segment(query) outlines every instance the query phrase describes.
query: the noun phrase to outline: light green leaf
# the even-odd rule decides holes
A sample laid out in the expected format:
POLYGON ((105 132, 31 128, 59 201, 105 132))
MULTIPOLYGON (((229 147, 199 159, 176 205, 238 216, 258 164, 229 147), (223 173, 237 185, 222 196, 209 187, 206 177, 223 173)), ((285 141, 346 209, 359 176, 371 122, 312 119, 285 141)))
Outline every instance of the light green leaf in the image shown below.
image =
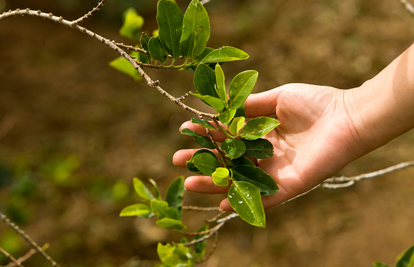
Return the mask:
POLYGON ((226 111, 220 113, 219 116, 219 121, 225 125, 227 126, 230 121, 232 120, 235 115, 236 111, 236 109, 233 109, 232 108, 225 110, 226 111))
POLYGON ((159 26, 159 36, 161 41, 164 45, 169 54, 173 56, 173 59, 177 59, 180 55, 180 48, 179 48, 183 22, 183 14, 179 7, 173 2, 168 0, 159 0, 157 7, 157 14, 156 18, 159 26))
POLYGON ((226 168, 222 167, 218 167, 214 172, 212 175, 213 182, 217 185, 220 186, 227 186, 229 183, 229 181, 227 177, 229 176, 229 170, 226 168))
POLYGON ((154 216, 154 214, 149 206, 145 204, 140 204, 129 205, 122 210, 120 214, 121 217, 130 216, 137 216, 143 218, 150 218, 154 216))
POLYGON ((155 195, 155 198, 159 200, 162 200, 159 190, 158 186, 154 180, 153 179, 149 179, 150 182, 153 186, 153 191, 155 195))
POLYGON ((208 153, 204 153, 197 155, 194 159, 194 164, 197 169, 201 171, 204 175, 209 175, 210 177, 219 166, 220 168, 220 164, 216 156, 208 153))
POLYGON ((246 124, 240 133, 240 136, 245 139, 250 140, 255 140, 262 137, 263 136, 271 131, 280 124, 277 120, 271 118, 265 117, 257 117, 247 122, 246 124))
POLYGON ((141 180, 137 178, 134 178, 133 181, 134 188, 138 195, 142 198, 146 200, 152 200, 156 199, 153 195, 145 186, 141 180))
POLYGON ((202 27, 200 27, 196 32, 194 38, 194 47, 192 57, 194 59, 204 51, 206 47, 206 44, 208 40, 209 36, 207 30, 202 27))
POLYGON ((175 246, 168 244, 167 243, 164 247, 161 243, 158 243, 157 249, 157 253, 162 263, 163 263, 167 266, 181 266, 178 264, 182 264, 184 261, 179 258, 179 256, 174 253, 176 246, 175 246))
POLYGON ((224 46, 224 47, 217 49, 216 49, 212 51, 202 59, 198 61, 205 63, 214 63, 225 62, 241 60, 247 59, 249 56, 248 54, 241 50, 233 47, 228 46, 224 46))
POLYGON ((205 128, 212 129, 212 130, 216 130, 218 128, 216 128, 209 122, 208 121, 197 118, 192 118, 191 121, 193 124, 197 124, 205 128))
POLYGON ((142 80, 142 78, 138 72, 131 64, 128 60, 123 57, 119 57, 109 63, 110 66, 119 71, 130 76, 131 77, 136 81, 138 81, 142 80))
POLYGON ((164 218, 176 219, 180 219, 177 217, 179 217, 177 212, 176 209, 173 208, 168 206, 168 204, 166 201, 156 200, 151 200, 150 206, 152 211, 158 218, 160 220, 164 218))
POLYGON ((221 99, 217 98, 207 95, 195 94, 191 92, 189 92, 193 95, 197 97, 203 101, 203 102, 212 107, 217 111, 220 112, 224 109, 224 105, 221 99))
POLYGON ((408 250, 404 252, 403 256, 398 260, 396 267, 413 267, 414 265, 414 246, 413 246, 408 249, 408 250))
POLYGON ((186 162, 186 167, 191 171, 200 174, 202 174, 201 171, 197 169, 197 168, 194 164, 194 158, 198 155, 203 153, 207 153, 212 155, 215 156, 215 154, 214 153, 210 151, 205 149, 201 149, 194 153, 192 157, 189 161, 186 162))
POLYGON ((235 136, 237 136, 239 132, 243 127, 245 122, 245 118, 243 117, 236 117, 232 122, 229 127, 228 129, 231 134, 235 136))
POLYGON ((230 85, 229 92, 230 99, 231 103, 231 107, 235 109, 242 107, 245 101, 252 91, 257 80, 258 76, 258 72, 253 70, 249 70, 240 73, 234 77, 230 85))
POLYGON ((136 41, 138 41, 140 37, 141 33, 141 27, 143 26, 144 22, 144 21, 143 17, 139 16, 134 8, 128 8, 124 13, 123 18, 124 16, 124 20, 123 25, 118 33, 122 36, 130 39, 136 41))
POLYGON ((202 95, 206 95, 211 96, 215 98, 220 98, 215 89, 216 81, 215 71, 205 64, 199 64, 195 71, 194 76, 194 85, 197 93, 201 94, 202 95))
POLYGON ((186 229, 186 226, 182 224, 182 221, 169 218, 163 218, 163 219, 156 221, 156 225, 163 228, 174 230, 182 231, 186 229))
POLYGON ((235 159, 240 157, 243 156, 246 150, 246 147, 242 140, 236 139, 227 139, 225 140, 224 140, 221 146, 222 151, 225 152, 226 156, 231 159, 235 159))
POLYGON ((261 196, 260 191, 258 188, 247 182, 241 181, 233 181, 232 185, 230 188, 228 194, 228 199, 231 206, 239 215, 241 218, 250 224, 255 226, 265 228, 266 224, 264 209, 261 200, 261 196))
MULTIPOLYGON (((182 33, 180 40, 180 45, 181 55, 187 58, 193 58, 194 54, 193 55, 195 44, 195 37, 196 33, 199 28, 203 28, 206 32, 204 34, 206 35, 205 42, 206 43, 209 38, 210 34, 210 23, 209 18, 207 12, 204 7, 198 0, 192 0, 187 9, 184 15, 182 33)), ((199 46, 201 50, 201 46, 207 46, 200 43, 199 46)))
POLYGON ((214 149, 215 147, 211 140, 207 137, 199 134, 187 128, 181 130, 181 133, 188 136, 193 137, 196 142, 201 146, 207 148, 214 149))
POLYGON ((236 159, 231 160, 231 167, 234 168, 235 166, 242 165, 249 165, 255 167, 255 165, 251 160, 244 156, 236 159))
POLYGON ((241 139, 244 143, 246 146, 246 151, 245 156, 254 158, 261 159, 269 158, 273 156, 273 147, 272 143, 265 139, 260 138, 252 141, 241 139))
POLYGON ((223 102, 226 108, 228 108, 228 102, 225 84, 225 77, 222 69, 219 64, 216 64, 215 69, 216 82, 217 82, 216 90, 219 97, 223 102))
POLYGON ((380 262, 374 262, 373 265, 375 267, 390 267, 388 265, 380 262))
POLYGON ((240 165, 232 168, 233 177, 233 181, 243 181, 248 182, 259 188, 261 195, 266 196, 274 195, 279 189, 273 178, 261 169, 257 167, 249 165, 240 165))
POLYGON ((178 219, 181 219, 182 213, 182 209, 183 195, 185 190, 184 187, 184 179, 181 175, 171 183, 168 188, 166 192, 165 199, 169 206, 177 210, 178 215, 178 219))
POLYGON ((168 57, 168 53, 164 46, 161 42, 159 38, 160 37, 151 37, 148 43, 149 52, 151 56, 151 58, 160 61, 161 63, 165 63, 167 61, 168 57))

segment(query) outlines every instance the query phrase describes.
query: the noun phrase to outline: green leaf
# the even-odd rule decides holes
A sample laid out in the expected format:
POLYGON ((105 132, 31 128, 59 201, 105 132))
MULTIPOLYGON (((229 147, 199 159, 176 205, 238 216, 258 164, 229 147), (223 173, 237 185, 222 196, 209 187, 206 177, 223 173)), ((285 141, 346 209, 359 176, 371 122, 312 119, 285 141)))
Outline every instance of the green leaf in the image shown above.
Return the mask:
POLYGON ((251 160, 244 156, 236 159, 231 160, 231 165, 232 163, 231 167, 234 168, 235 166, 242 165, 249 165, 255 167, 255 165, 251 160))
MULTIPOLYGON (((205 241, 199 242, 193 245, 195 254, 193 255, 196 257, 202 260, 206 252, 207 246, 206 247, 207 240, 203 240, 205 241)), ((196 232, 203 232, 208 230, 210 226, 206 225, 202 227, 196 232)), ((198 235, 194 236, 194 240, 199 239, 206 235, 206 234, 202 235, 198 235)))
POLYGON ((278 187, 273 178, 261 169, 257 167, 248 165, 240 165, 232 168, 233 176, 233 181, 243 181, 248 182, 260 189, 261 195, 265 196, 269 196, 274 194, 278 191, 278 187))
POLYGON ((236 111, 236 109, 230 108, 219 114, 219 121, 223 123, 223 124, 227 126, 228 123, 234 118, 236 111))
POLYGON ((136 81, 140 81, 142 78, 138 72, 131 64, 128 60, 123 57, 119 57, 109 63, 110 66, 119 71, 130 76, 131 77, 136 81))
POLYGON ((228 129, 231 134, 235 136, 237 136, 239 132, 243 127, 245 122, 245 118, 243 117, 236 117, 232 122, 229 127, 228 129))
POLYGON ((195 58, 196 61, 200 61, 201 60, 205 57, 210 53, 215 50, 214 48, 206 47, 202 53, 195 58))
POLYGON ((239 108, 238 108, 236 112, 235 117, 246 117, 245 108, 244 104, 239 108))
POLYGON ((234 77, 230 85, 229 92, 230 99, 231 103, 231 107, 235 109, 242 107, 245 101, 252 91, 257 80, 258 76, 258 72, 253 70, 249 70, 240 73, 234 77))
POLYGON ((228 194, 228 199, 231 206, 239 215, 245 221, 252 225, 264 228, 266 224, 264 209, 261 200, 261 196, 260 191, 258 188, 247 182, 241 181, 233 181, 232 185, 230 188, 228 194))
POLYGON ((134 188, 138 195, 142 198, 146 200, 154 200, 155 198, 151 192, 146 188, 142 181, 137 178, 134 178, 133 181, 134 188))
POLYGON ((180 40, 180 45, 181 55, 187 58, 193 58, 194 54, 193 55, 195 44, 195 37, 196 33, 199 28, 203 28, 206 32, 205 33, 206 36, 204 45, 202 43, 198 44, 199 50, 204 51, 200 49, 203 46, 205 47, 210 35, 210 23, 209 18, 207 12, 204 7, 198 0, 192 0, 187 9, 184 15, 182 33, 180 40))
POLYGON ((388 265, 380 262, 374 262, 373 265, 375 267, 390 267, 388 265))
POLYGON ((269 158, 273 156, 273 147, 272 143, 265 139, 260 138, 252 141, 241 139, 244 143, 246 146, 246 151, 245 156, 254 158, 261 159, 269 158))
POLYGON ((185 190, 184 187, 184 177, 180 176, 171 183, 168 188, 166 192, 165 199, 169 206, 177 210, 178 215, 178 219, 181 219, 182 213, 182 209, 183 195, 185 190))
POLYGON ((194 164, 197 169, 202 173, 205 175, 207 175, 211 176, 218 167, 220 167, 220 164, 216 156, 208 153, 204 153, 197 155, 194 159, 194 164))
POLYGON ((209 122, 208 121, 197 118, 192 118, 191 121, 193 124, 197 124, 205 128, 212 129, 212 130, 216 130, 216 128, 209 122))
POLYGON ((186 162, 186 167, 191 171, 200 174, 202 174, 200 170, 198 170, 196 166, 194 164, 194 158, 198 155, 204 153, 212 154, 214 157, 215 155, 214 153, 210 151, 205 149, 201 149, 194 153, 192 157, 189 161, 186 162))
POLYGON ((156 183, 153 179, 149 179, 150 182, 153 186, 153 191, 155 195, 155 198, 159 200, 162 200, 159 190, 159 189, 156 183))
POLYGON ((182 221, 169 218, 163 218, 163 219, 156 221, 156 225, 163 228, 174 230, 182 231, 186 229, 186 226, 182 224, 182 221))
POLYGON ((216 82, 216 78, 214 70, 213 70, 205 64, 199 64, 195 71, 194 76, 194 85, 197 93, 201 94, 202 95, 206 95, 211 96, 215 98, 219 98, 219 96, 216 91, 215 88, 216 82))
POLYGON ((173 2, 168 0, 159 0, 157 7, 157 14, 156 18, 159 26, 159 36, 161 41, 165 46, 168 53, 173 56, 173 59, 177 59, 180 55, 180 48, 179 48, 183 22, 183 14, 179 7, 173 2))
POLYGON ((140 38, 140 44, 141 48, 148 52, 149 48, 148 50, 148 44, 150 37, 146 35, 142 35, 140 38))
POLYGON ((214 63, 225 62, 241 60, 247 59, 249 56, 248 54, 241 50, 233 47, 227 46, 225 46, 218 49, 213 50, 202 59, 198 61, 205 63, 214 63))
POLYGON ((222 151, 225 152, 226 156, 231 159, 235 159, 240 157, 243 156, 246 150, 246 147, 242 140, 236 139, 225 139, 221 146, 222 151))
POLYGON ((167 266, 181 266, 179 265, 183 263, 183 261, 179 256, 174 253, 176 246, 175 246, 168 244, 167 243, 164 247, 161 243, 158 243, 157 249, 157 253, 162 263, 163 263, 167 266))
POLYGON ((262 137, 263 136, 271 131, 281 123, 275 119, 274 119, 266 117, 257 117, 247 122, 246 124, 240 133, 240 136, 245 139, 250 140, 255 140, 262 137))
POLYGON ((414 264, 414 246, 413 246, 408 249, 408 250, 404 252, 403 256, 398 260, 396 267, 412 267, 414 264))
POLYGON ((220 112, 224 109, 224 105, 221 99, 217 98, 208 95, 194 94, 193 92, 189 92, 193 95, 197 97, 203 101, 203 102, 212 107, 217 111, 220 112))
POLYGON ((168 204, 166 201, 156 200, 151 200, 150 206, 152 211, 158 218, 160 220, 164 218, 176 219, 180 219, 177 217, 179 217, 177 212, 176 209, 173 208, 168 206, 168 204))
POLYGON ((151 56, 151 58, 160 61, 161 63, 165 63, 167 61, 168 57, 168 53, 164 46, 161 42, 159 38, 160 37, 151 37, 148 43, 149 52, 151 56))
POLYGON ((124 20, 123 25, 118 33, 122 36, 130 39, 136 41, 138 41, 140 37, 141 33, 141 27, 143 26, 144 22, 144 21, 143 17, 139 16, 134 8, 128 8, 124 13, 124 20))
POLYGON ((137 216, 143 218, 150 218, 154 216, 154 214, 149 206, 145 204, 143 204, 139 203, 141 204, 136 204, 130 205, 126 207, 121 211, 120 215, 121 217, 130 216, 137 216))
POLYGON ((149 63, 149 59, 147 55, 143 53, 138 53, 137 57, 137 61, 138 60, 143 63, 147 64, 149 63))
POLYGON ((228 101, 227 96, 225 84, 225 76, 220 64, 216 64, 215 69, 216 82, 217 84, 216 89, 217 93, 222 101, 225 103, 226 108, 228 107, 227 104, 228 101))
POLYGON ((207 148, 214 149, 215 147, 211 140, 207 137, 199 134, 187 128, 181 130, 181 133, 188 136, 193 137, 196 142, 201 146, 207 148))
POLYGON ((200 27, 196 32, 194 36, 194 47, 192 55, 192 59, 193 57, 194 59, 199 55, 205 50, 207 41, 208 41, 209 35, 208 36, 209 32, 207 30, 202 27, 200 27))
POLYGON ((222 167, 218 167, 214 172, 212 175, 213 182, 217 185, 220 186, 228 186, 229 182, 228 178, 227 178, 229 175, 229 170, 226 168, 222 167))

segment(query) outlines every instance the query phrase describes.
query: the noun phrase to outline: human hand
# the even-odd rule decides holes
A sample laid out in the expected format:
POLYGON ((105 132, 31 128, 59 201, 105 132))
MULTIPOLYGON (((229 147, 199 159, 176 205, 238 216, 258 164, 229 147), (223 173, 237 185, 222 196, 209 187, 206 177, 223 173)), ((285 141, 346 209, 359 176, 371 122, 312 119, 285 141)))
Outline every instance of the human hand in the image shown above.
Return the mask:
MULTIPOLYGON (((311 189, 338 171, 350 162, 366 153, 369 149, 364 146, 354 122, 358 112, 354 105, 349 104, 348 90, 341 90, 330 87, 301 84, 288 84, 272 90, 257 94, 253 94, 245 101, 246 117, 252 118, 260 116, 276 115, 281 124, 274 130, 265 136, 274 146, 274 156, 267 159, 258 159, 256 165, 273 177, 280 189, 275 195, 261 198, 265 209, 282 203, 311 189)), ((186 179, 185 188, 191 191, 210 194, 227 192, 228 187, 220 187, 215 185, 210 177, 204 176, 191 176, 186 179)), ((190 159, 196 149, 184 149, 176 152, 173 158, 174 165, 185 167, 185 162, 190 159)), ((189 128, 205 136, 205 129, 190 122, 185 122, 181 128, 189 128)), ((216 141, 221 142, 226 138, 223 133, 212 131, 216 141)), ((232 210, 227 198, 220 203, 221 210, 232 210)))

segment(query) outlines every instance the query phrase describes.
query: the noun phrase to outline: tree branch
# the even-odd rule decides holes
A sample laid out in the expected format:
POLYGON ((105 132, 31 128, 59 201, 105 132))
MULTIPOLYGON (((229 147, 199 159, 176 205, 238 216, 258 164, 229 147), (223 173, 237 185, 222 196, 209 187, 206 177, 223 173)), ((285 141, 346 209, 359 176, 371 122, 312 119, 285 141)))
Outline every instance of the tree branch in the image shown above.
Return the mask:
POLYGON ((414 17, 414 9, 413 5, 406 0, 399 0, 399 1, 405 8, 410 14, 410 15, 414 17))
POLYGON ((103 7, 107 0, 101 0, 96 7, 83 16, 76 20, 74 20, 70 23, 72 23, 72 26, 76 25, 81 22, 91 17, 94 13, 98 11, 103 7))
POLYGON ((4 255, 13 263, 17 266, 22 267, 24 266, 19 262, 11 255, 6 251, 0 247, 0 252, 4 255))
POLYGON ((11 267, 20 266, 17 263, 21 263, 20 264, 24 262, 30 258, 32 256, 37 253, 37 250, 33 249, 30 249, 32 250, 28 250, 30 251, 28 252, 23 256, 16 260, 18 261, 15 263, 13 262, 10 263, 3 267, 11 267))

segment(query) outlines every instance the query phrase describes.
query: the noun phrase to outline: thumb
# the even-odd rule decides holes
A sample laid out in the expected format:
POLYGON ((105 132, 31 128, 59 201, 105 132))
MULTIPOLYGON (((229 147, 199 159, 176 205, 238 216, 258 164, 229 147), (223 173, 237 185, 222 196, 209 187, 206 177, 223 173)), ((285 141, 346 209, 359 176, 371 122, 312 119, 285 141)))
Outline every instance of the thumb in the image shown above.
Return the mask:
POLYGON ((281 87, 279 87, 274 89, 260 93, 255 94, 251 94, 245 102, 245 107, 246 117, 251 118, 261 116, 267 116, 275 114, 276 107, 277 103, 277 100, 279 96, 281 91, 281 87))

